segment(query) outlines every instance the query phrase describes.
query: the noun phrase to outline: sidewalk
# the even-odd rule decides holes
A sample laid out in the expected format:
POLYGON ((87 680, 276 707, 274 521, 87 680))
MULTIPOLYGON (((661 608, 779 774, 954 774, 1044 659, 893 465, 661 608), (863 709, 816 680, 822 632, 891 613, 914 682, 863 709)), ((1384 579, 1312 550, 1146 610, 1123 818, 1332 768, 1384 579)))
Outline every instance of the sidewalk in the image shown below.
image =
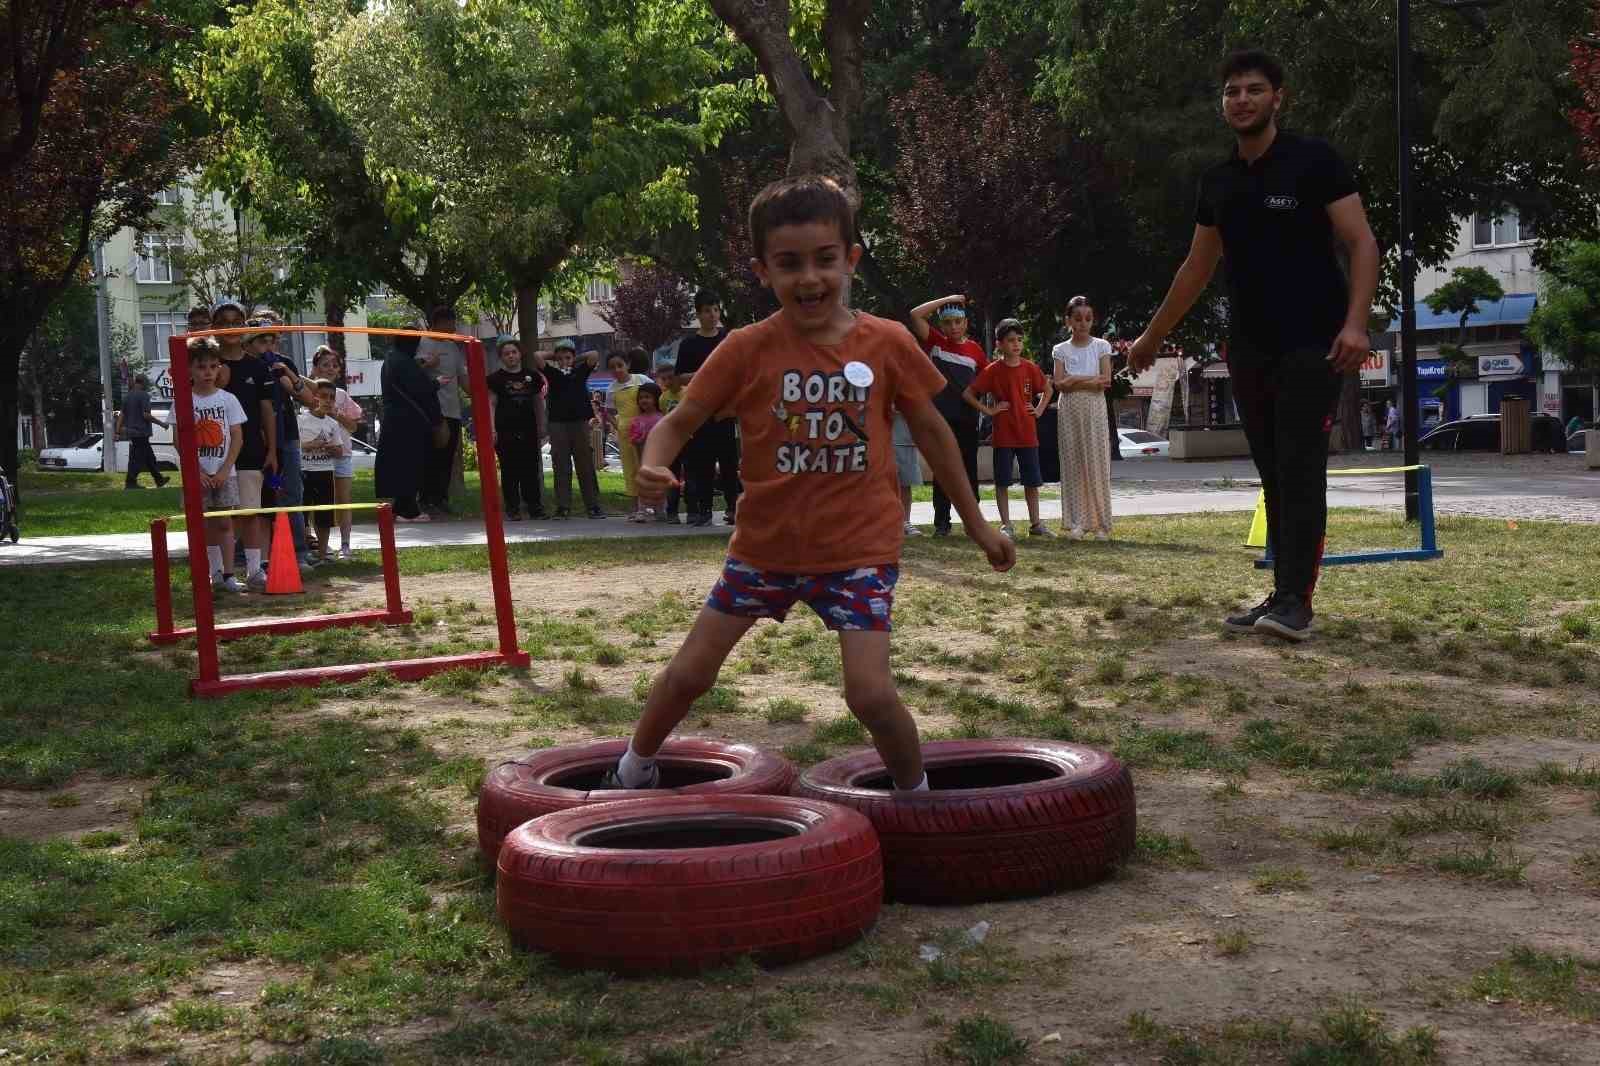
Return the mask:
MULTIPOLYGON (((0 565, 65 565, 150 559, 151 553, 149 534, 113 534, 108 535, 23 539, 19 544, 0 547, 0 565)), ((630 523, 617 516, 603 520, 574 519, 555 521, 506 523, 507 543, 650 537, 728 536, 730 528, 719 523, 709 527, 630 523)), ((1173 514, 1218 511, 1252 511, 1256 503, 1256 487, 1170 491, 1151 485, 1114 487, 1113 506, 1116 515, 1173 514)), ((396 525, 397 549, 425 546, 473 546, 487 543, 481 521, 462 521, 396 525)), ((1331 506, 1402 506, 1404 494, 1395 483, 1387 493, 1329 491, 1331 506)), ((376 528, 359 524, 352 532, 352 546, 358 550, 379 548, 376 528)), ((169 555, 187 557, 187 535, 180 529, 168 532, 169 555)), ((915 503, 911 518, 916 525, 932 526, 933 504, 915 503)), ((1041 516, 1052 524, 1060 515, 1059 499, 1041 499, 1041 516)), ((1018 491, 1011 501, 1012 519, 1025 525, 1027 511, 1018 491)), ((999 518, 993 501, 982 503, 983 514, 992 520, 999 518)))
MULTIPOLYGON (((1440 455, 1425 458, 1434 467, 1435 512, 1497 518, 1600 523, 1600 472, 1586 471, 1575 456, 1440 455)), ((1254 511, 1259 483, 1248 459, 1193 463, 1151 460, 1113 463, 1112 510, 1118 516, 1254 511)), ((0 565, 56 565, 150 559, 148 533, 27 539, 16 545, 0 545, 0 565)), ((727 536, 728 526, 695 527, 628 523, 619 515, 603 521, 583 520, 507 523, 507 543, 673 536, 727 536)), ((1330 478, 1328 506, 1400 509, 1404 506, 1403 477, 1394 474, 1330 478)), ((397 547, 479 545, 486 543, 481 521, 469 521, 397 526, 397 547)), ((1394 452, 1334 457, 1331 468, 1387 465, 1398 460, 1394 452)), ((352 542, 356 549, 377 549, 376 529, 357 525, 352 542)), ((912 521, 921 527, 932 525, 932 503, 913 504, 912 521)), ((169 554, 186 556, 187 538, 181 530, 168 533, 169 554)), ((1053 524, 1060 514, 1059 497, 1041 499, 1042 518, 1053 524)), ((1013 521, 1024 525, 1027 512, 1019 490, 1012 492, 1013 521)), ((991 520, 998 518, 993 501, 984 501, 981 510, 991 520)))

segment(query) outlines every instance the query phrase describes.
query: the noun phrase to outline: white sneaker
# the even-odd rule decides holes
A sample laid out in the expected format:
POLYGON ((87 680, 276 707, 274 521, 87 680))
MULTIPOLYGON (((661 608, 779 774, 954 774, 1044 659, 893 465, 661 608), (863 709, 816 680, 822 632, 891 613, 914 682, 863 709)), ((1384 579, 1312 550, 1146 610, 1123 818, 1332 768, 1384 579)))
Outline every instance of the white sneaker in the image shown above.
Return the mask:
POLYGON ((243 595, 246 590, 240 583, 235 576, 230 574, 221 580, 217 586, 220 590, 235 594, 243 595))
POLYGON ((348 562, 353 560, 353 555, 350 547, 343 547, 339 550, 338 557, 339 561, 344 562, 348 562))
POLYGON ((265 592, 267 587, 267 575, 263 570, 258 570, 248 576, 245 583, 245 587, 250 591, 257 592, 265 592))
POLYGON ((1017 537, 1014 527, 1009 522, 1001 525, 1000 530, 1002 535, 1015 542, 1017 537))
POLYGON ((904 535, 909 536, 919 536, 923 535, 922 530, 916 526, 910 523, 906 523, 904 527, 904 535))
POLYGON ((214 591, 223 587, 223 574, 219 571, 214 571, 211 575, 211 587, 214 591))
POLYGON ((1109 532, 1099 531, 1094 534, 1094 539, 1097 541, 1105 542, 1110 540, 1109 532))
POLYGON ((1083 528, 1074 527, 1066 531, 1065 536, 1071 540, 1082 540, 1085 536, 1083 528))

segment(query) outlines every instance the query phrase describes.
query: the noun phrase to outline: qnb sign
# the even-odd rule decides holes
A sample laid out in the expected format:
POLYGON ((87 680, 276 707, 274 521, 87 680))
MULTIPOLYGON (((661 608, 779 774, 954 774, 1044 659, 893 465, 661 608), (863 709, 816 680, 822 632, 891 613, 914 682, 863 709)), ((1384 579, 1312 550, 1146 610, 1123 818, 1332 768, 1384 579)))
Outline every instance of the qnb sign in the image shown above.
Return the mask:
POLYGON ((1492 377, 1516 377, 1524 374, 1524 364, 1521 356, 1516 354, 1479 356, 1478 361, 1478 374, 1479 378, 1492 377))

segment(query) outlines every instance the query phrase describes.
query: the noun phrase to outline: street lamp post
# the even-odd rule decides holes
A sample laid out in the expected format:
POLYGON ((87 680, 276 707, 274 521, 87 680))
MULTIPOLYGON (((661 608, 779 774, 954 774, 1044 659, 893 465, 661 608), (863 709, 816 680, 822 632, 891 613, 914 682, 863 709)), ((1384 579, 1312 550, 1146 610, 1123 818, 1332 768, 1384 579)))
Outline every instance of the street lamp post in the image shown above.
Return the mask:
MULTIPOLYGON (((1402 426, 1404 442, 1404 464, 1411 468, 1419 463, 1420 413, 1418 390, 1415 296, 1416 264, 1414 225, 1412 147, 1412 84, 1410 28, 1410 0, 1397 0, 1397 57, 1396 92, 1398 147, 1398 201, 1400 220, 1400 264, 1402 407, 1402 426)), ((1414 469, 1405 473, 1406 520, 1415 522, 1419 517, 1418 476, 1414 469)))

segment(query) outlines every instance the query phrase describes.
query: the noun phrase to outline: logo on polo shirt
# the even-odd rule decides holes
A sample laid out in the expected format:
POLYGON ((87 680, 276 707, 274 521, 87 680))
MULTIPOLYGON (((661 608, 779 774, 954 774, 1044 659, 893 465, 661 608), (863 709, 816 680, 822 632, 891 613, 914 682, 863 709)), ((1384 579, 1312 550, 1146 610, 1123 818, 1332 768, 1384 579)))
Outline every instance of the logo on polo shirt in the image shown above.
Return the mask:
POLYGON ((1296 197, 1284 195, 1271 195, 1264 198, 1264 207, 1275 210, 1295 210, 1298 206, 1298 201, 1296 197))

